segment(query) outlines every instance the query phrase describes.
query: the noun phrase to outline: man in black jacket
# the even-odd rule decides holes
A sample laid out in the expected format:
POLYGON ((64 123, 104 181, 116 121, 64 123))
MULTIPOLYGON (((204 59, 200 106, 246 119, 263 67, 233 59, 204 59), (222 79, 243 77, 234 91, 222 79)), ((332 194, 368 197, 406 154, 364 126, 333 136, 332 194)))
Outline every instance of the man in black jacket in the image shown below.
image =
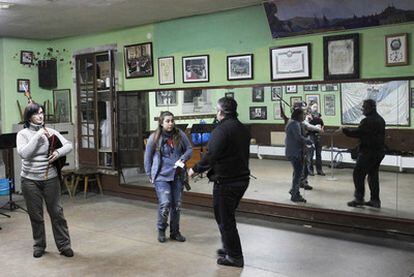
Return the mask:
POLYGON ((249 184, 250 173, 249 166, 249 157, 250 135, 248 130, 237 118, 237 102, 231 98, 224 97, 218 100, 217 109, 217 118, 219 122, 218 126, 213 130, 208 145, 208 149, 206 153, 202 158, 193 168, 188 171, 190 177, 208 170, 207 176, 209 180, 214 182, 213 195, 215 217, 221 234, 223 248, 216 251, 219 257, 217 263, 221 265, 243 267, 244 263, 240 239, 237 229, 235 215, 235 211, 249 184))
POLYGON ((349 206, 353 207, 365 205, 377 208, 380 208, 381 204, 379 196, 379 170, 380 164, 385 155, 385 120, 376 112, 376 102, 371 99, 363 101, 363 113, 366 117, 361 122, 357 129, 345 128, 341 129, 345 135, 351 137, 359 138, 360 140, 356 165, 353 172, 353 177, 355 188, 355 199, 347 203, 349 206), (371 193, 370 201, 364 203, 365 185, 365 178, 368 174, 368 182, 371 193))

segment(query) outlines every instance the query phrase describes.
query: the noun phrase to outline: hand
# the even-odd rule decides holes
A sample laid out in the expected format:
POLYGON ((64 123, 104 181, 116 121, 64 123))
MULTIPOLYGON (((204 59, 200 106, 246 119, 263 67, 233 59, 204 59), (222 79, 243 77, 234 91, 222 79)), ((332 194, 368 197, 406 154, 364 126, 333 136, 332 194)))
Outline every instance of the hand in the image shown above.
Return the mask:
POLYGON ((59 153, 56 151, 54 151, 48 158, 49 164, 54 162, 59 156, 59 153))
POLYGON ((189 177, 193 178, 195 174, 194 170, 191 168, 187 170, 189 171, 187 172, 189 177))

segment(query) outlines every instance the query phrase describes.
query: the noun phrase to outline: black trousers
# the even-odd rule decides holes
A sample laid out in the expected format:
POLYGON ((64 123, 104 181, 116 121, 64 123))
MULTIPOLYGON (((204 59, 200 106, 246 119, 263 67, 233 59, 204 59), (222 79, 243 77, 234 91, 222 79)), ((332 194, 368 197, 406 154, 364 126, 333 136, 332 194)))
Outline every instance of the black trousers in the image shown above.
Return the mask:
POLYGON ((370 199, 376 201, 380 201, 379 195, 380 191, 379 184, 379 170, 380 164, 386 154, 380 152, 378 153, 359 153, 357 158, 356 165, 353 172, 353 177, 355 188, 355 199, 361 201, 364 199, 365 191, 365 179, 368 174, 368 184, 370 189, 371 195, 370 199))
POLYGON ((321 156, 322 150, 322 145, 319 136, 315 134, 311 134, 310 137, 314 144, 315 148, 310 148, 308 149, 307 162, 308 170, 309 174, 314 172, 313 163, 313 158, 315 152, 316 154, 315 163, 317 172, 320 173, 323 171, 322 168, 322 160, 321 156))
POLYGON ((240 201, 244 194, 249 184, 249 180, 245 180, 229 183, 214 183, 213 194, 213 202, 215 218, 221 234, 223 248, 230 257, 237 258, 243 258, 241 243, 236 224, 235 213, 240 201))

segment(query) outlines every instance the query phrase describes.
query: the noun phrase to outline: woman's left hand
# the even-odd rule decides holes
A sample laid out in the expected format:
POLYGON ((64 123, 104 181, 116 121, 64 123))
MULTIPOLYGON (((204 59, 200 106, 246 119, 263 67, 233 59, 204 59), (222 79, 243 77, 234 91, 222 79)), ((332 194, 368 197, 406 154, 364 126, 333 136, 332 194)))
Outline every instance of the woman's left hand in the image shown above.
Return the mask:
POLYGON ((58 153, 59 152, 55 151, 48 157, 49 163, 53 163, 58 157, 58 153))

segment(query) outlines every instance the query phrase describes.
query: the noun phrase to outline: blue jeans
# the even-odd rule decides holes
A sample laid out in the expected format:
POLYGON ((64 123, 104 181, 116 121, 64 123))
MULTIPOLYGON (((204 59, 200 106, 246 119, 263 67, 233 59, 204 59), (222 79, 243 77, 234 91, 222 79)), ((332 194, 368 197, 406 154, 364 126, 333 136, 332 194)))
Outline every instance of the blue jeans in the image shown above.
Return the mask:
POLYGON ((304 172, 302 171, 304 170, 302 157, 290 157, 288 158, 291 163, 293 167, 292 187, 290 191, 289 191, 292 196, 295 196, 299 194, 299 191, 301 180, 303 176, 302 176, 304 172))
POLYGON ((155 189, 157 194, 158 200, 158 217, 157 226, 158 230, 165 230, 168 226, 168 217, 170 213, 170 233, 175 234, 179 232, 179 226, 180 212, 182 199, 183 185, 180 179, 177 178, 173 181, 155 181, 155 189))

